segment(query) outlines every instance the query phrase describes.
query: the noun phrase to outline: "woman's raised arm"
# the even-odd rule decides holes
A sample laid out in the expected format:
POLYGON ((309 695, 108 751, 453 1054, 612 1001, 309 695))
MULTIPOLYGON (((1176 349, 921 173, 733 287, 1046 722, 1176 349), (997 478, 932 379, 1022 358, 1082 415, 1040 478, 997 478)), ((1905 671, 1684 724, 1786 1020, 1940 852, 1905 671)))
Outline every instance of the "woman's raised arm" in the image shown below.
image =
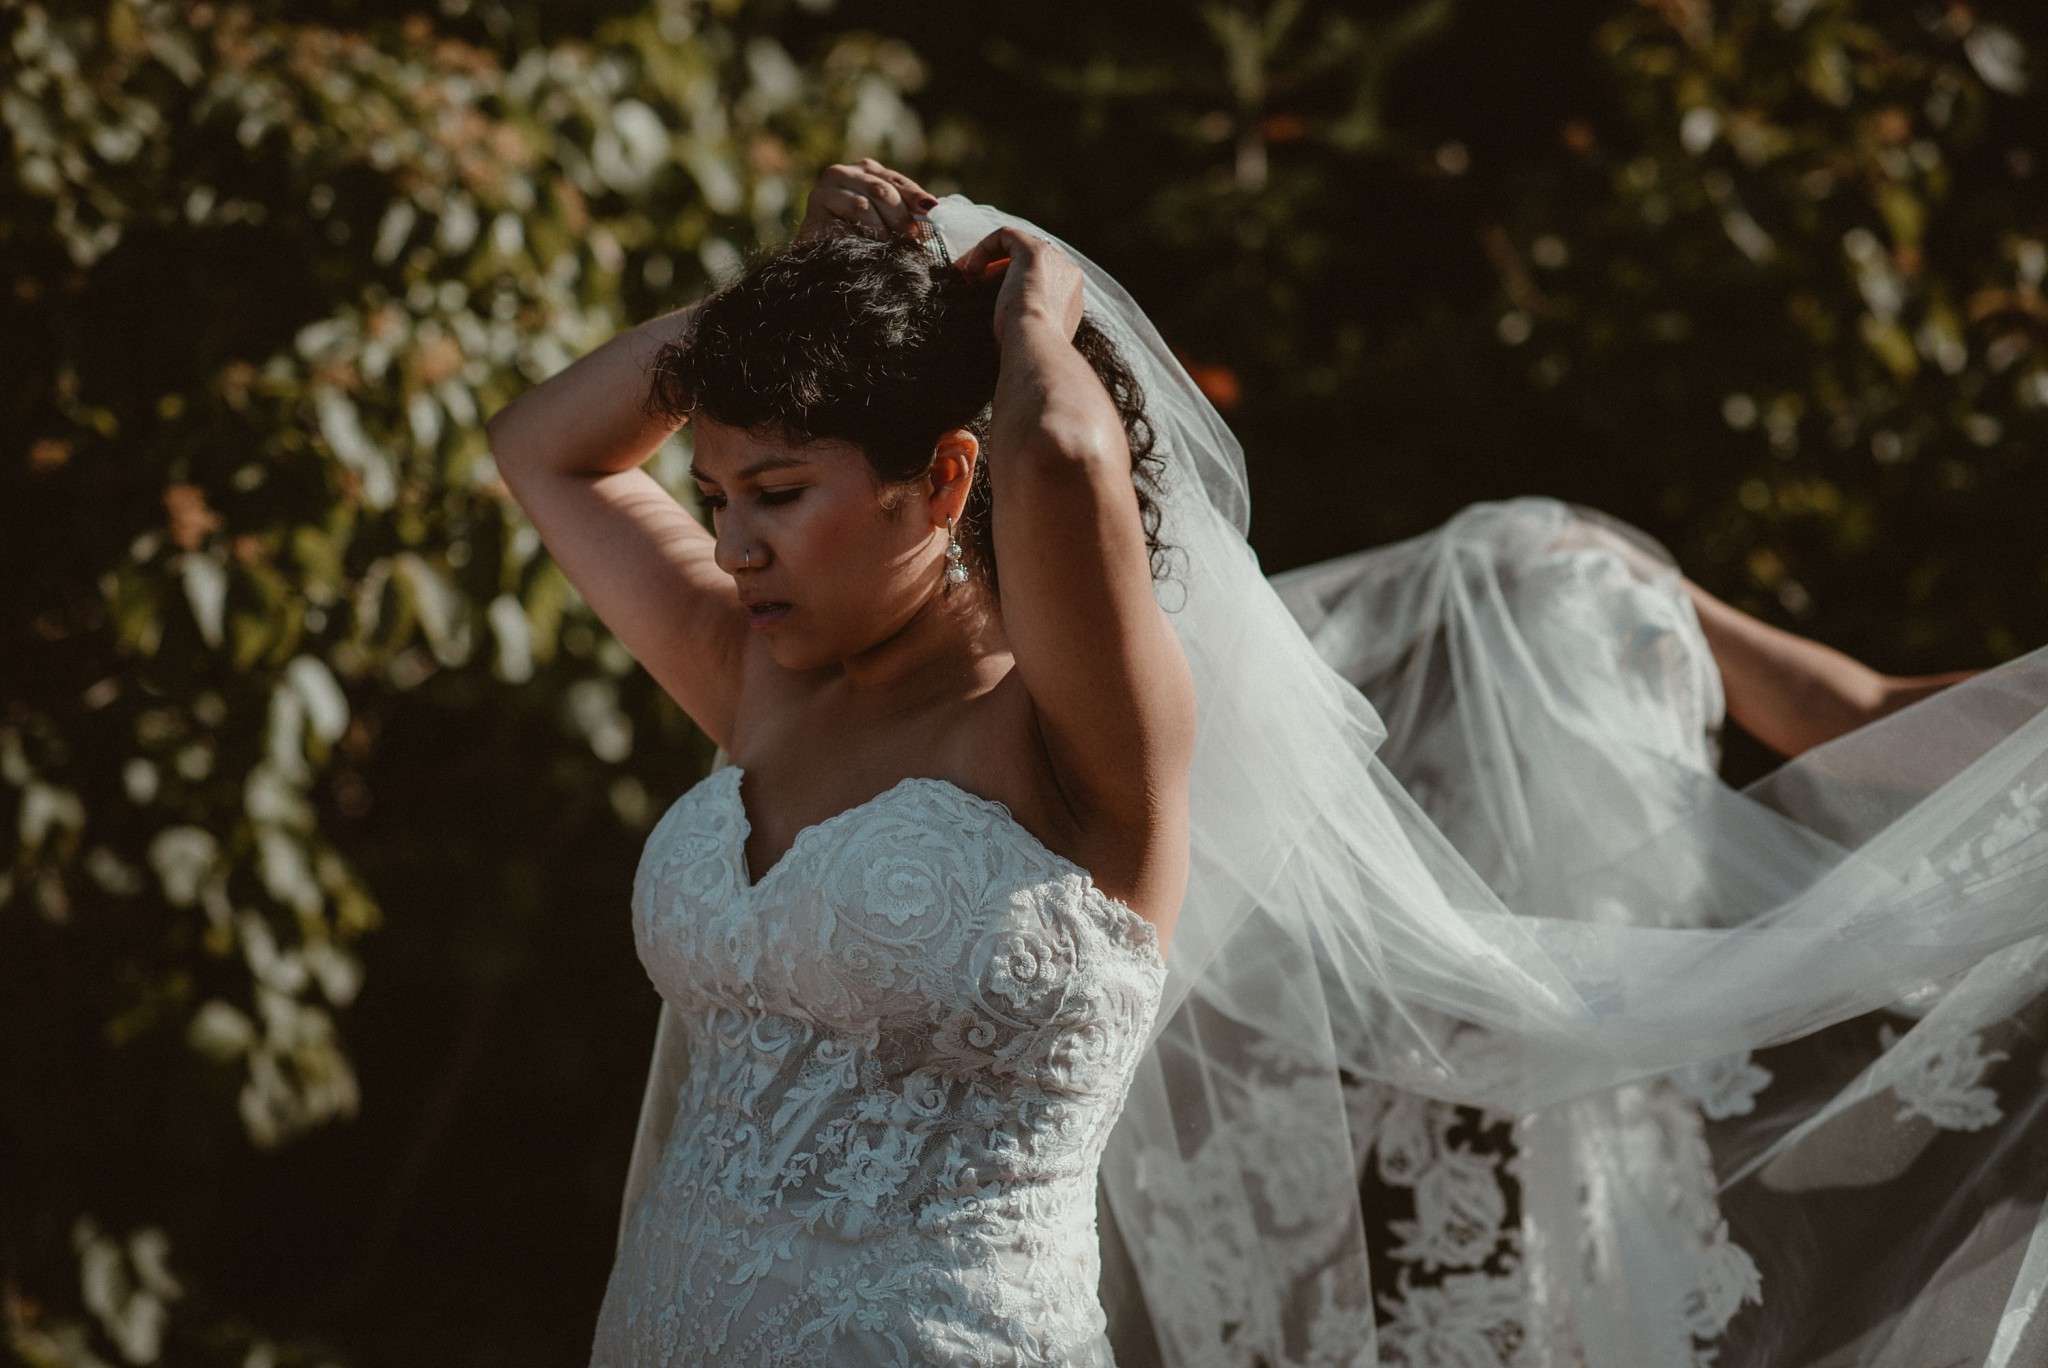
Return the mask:
POLYGON ((1115 402, 1073 340, 1082 316, 1082 273, 1076 264, 1041 239, 1003 228, 958 258, 961 270, 1004 272, 994 316, 1001 352, 988 453, 1003 625, 1052 764, 1078 816, 1141 835, 1184 828, 1186 782, 1195 733, 1195 697, 1191 673, 1171 625, 1154 596, 1150 553, 1132 477, 1132 455, 1115 402))
POLYGON ((566 576, 625 647, 708 735, 724 745, 737 702, 746 623, 733 579, 714 562, 714 538, 641 467, 675 429, 645 413, 653 356, 688 325, 688 307, 627 330, 498 411, 487 424, 489 444, 503 478, 566 576))

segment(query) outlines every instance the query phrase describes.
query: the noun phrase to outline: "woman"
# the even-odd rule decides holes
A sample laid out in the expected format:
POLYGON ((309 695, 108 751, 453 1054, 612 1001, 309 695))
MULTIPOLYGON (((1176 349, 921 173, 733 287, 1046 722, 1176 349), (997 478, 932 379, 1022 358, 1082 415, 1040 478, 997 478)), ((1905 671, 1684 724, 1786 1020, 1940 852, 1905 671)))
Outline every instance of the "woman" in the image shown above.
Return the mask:
POLYGON ((735 763, 685 796, 650 839, 638 930, 642 954, 665 996, 698 1008, 686 1121, 622 1252, 601 1319, 594 1362, 1109 1362, 1095 1298, 1094 1165, 1149 1023, 1187 870, 1187 778, 1194 731, 1193 681, 1154 591, 1141 402, 1114 348, 1083 319, 1081 270, 1040 239, 1004 228, 942 270, 908 234, 934 199, 908 179, 869 162, 827 174, 794 247, 709 301, 626 333, 494 417, 489 436, 503 475, 563 569, 622 641, 735 763), (693 430, 693 474, 714 527, 707 532, 639 467, 682 421, 693 430), (727 853, 697 836, 737 826, 736 880, 716 882, 727 853), (645 416, 650 358, 658 373, 656 416, 645 416))
MULTIPOLYGON (((666 1001, 624 1234, 599 1333, 599 1362, 1107 1362, 1088 1184, 1101 1172, 1104 1283, 1121 1362, 1691 1365, 1727 1333, 1757 1362, 1819 1362, 1902 1307, 1946 1308, 1948 1264, 1859 1285, 1850 1322, 1827 1324, 1814 1267, 1850 1266, 1791 1199, 1751 1213, 1747 1247, 1790 1252, 1755 1327, 1729 1323, 1755 1291, 1712 1204, 1714 1180, 1863 1182, 1859 1101, 1905 1081, 1929 1040, 2009 1017, 2047 923, 2040 814, 2012 806, 2048 778, 2048 667, 2030 657, 1817 749, 1757 795, 1716 787, 1708 754, 1725 672, 1734 710, 1809 739, 1903 694, 1858 696, 1875 678, 1693 599, 1641 540, 1546 501, 1479 507, 1435 535, 1268 585, 1243 541, 1243 467, 1233 439, 1114 280, 1020 224, 865 164, 827 174, 796 248, 698 310, 627 333, 493 420, 493 450, 564 568, 653 673, 739 762, 680 798, 650 837, 634 899, 639 948, 666 1001), (1820 1090, 1750 1102, 1757 1127, 1723 1160, 1666 1103, 1677 1069, 1754 1085, 1746 1053, 1911 1000, 1926 1019, 1820 1090), (1512 1203, 1437 1103, 1522 1117, 1521 1248, 1499 1247, 1512 1203), (715 541, 635 470, 687 409, 715 541), (923 208, 966 269, 899 270, 923 208), (1414 1192, 1414 1228, 1375 1230, 1365 1170, 1414 1192), (1780 706, 1806 679, 1849 708, 1832 719, 1780 706), (994 299, 966 304, 1004 255, 994 299), (825 241, 835 223, 877 239, 825 241)), ((2023 1313, 2048 1276, 2043 1252, 1998 1285, 2023 1313)))

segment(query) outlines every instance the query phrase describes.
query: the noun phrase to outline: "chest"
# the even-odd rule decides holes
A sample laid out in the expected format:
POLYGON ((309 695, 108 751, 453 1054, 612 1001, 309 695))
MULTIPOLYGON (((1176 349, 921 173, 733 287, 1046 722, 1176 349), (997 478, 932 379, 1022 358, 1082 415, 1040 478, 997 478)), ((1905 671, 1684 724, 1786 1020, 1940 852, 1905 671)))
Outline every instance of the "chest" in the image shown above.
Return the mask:
POLYGON ((720 1007, 802 1024, 823 1034, 912 1048, 1071 1026, 1118 1010, 1113 1004, 1155 996, 1162 971, 1147 923, 1094 888, 1087 872, 1044 847, 998 804, 938 780, 908 779, 869 800, 803 829, 757 882, 745 875, 745 813, 738 801, 741 770, 719 770, 673 805, 649 836, 634 883, 634 931, 644 965, 662 996, 688 1012, 720 1007))
POLYGON ((764 879, 807 830, 863 805, 912 776, 931 776, 968 795, 985 795, 1040 841, 1061 852, 1079 853, 1087 843, 1060 803, 1058 785, 1038 743, 1034 721, 1019 689, 1008 675, 995 688, 973 698, 937 704, 880 721, 812 700, 786 699, 780 707, 761 706, 733 745, 734 766, 743 771, 735 806, 742 825, 742 874, 747 883, 764 879))

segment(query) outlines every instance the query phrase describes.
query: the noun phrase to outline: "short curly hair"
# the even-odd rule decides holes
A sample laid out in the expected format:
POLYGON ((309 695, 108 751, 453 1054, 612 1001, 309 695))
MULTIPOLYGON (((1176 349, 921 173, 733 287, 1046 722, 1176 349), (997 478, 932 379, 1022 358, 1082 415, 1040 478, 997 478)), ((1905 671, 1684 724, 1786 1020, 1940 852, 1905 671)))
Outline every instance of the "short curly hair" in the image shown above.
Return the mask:
MULTIPOLYGON (((795 444, 828 439, 846 440, 862 450, 884 488, 912 483, 927 474, 943 432, 965 428, 987 449, 1000 355, 992 323, 999 281, 978 281, 934 260, 922 245, 907 238, 881 241, 852 234, 795 243, 758 259, 735 281, 704 299, 686 330, 656 353, 646 412, 676 425, 693 415, 795 444)), ((1109 336, 1085 316, 1073 340, 1115 403, 1131 453, 1133 480, 1155 578, 1165 575, 1156 484, 1162 462, 1137 378, 1109 336)), ((995 588, 998 576, 992 533, 994 510, 987 458, 978 462, 957 532, 968 559, 995 588)))

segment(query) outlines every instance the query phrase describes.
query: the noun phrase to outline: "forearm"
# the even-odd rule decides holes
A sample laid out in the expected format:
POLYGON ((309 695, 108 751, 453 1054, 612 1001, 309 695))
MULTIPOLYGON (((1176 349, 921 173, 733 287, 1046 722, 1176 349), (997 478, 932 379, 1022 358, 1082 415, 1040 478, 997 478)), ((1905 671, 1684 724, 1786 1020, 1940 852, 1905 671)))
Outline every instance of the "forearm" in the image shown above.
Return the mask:
POLYGON ((1782 755, 1793 756, 1871 722, 1970 676, 1970 671, 1908 677, 1886 675, 1837 650, 1770 625, 1728 606, 1689 581, 1684 582, 1721 673, 1729 717, 1763 744, 1782 755))
POLYGON ((544 469, 555 473, 597 475, 630 469, 644 463, 675 430, 645 413, 652 361, 662 345, 681 334, 694 304, 624 331, 496 412, 486 425, 490 446, 502 474, 512 481, 522 469, 544 469))

